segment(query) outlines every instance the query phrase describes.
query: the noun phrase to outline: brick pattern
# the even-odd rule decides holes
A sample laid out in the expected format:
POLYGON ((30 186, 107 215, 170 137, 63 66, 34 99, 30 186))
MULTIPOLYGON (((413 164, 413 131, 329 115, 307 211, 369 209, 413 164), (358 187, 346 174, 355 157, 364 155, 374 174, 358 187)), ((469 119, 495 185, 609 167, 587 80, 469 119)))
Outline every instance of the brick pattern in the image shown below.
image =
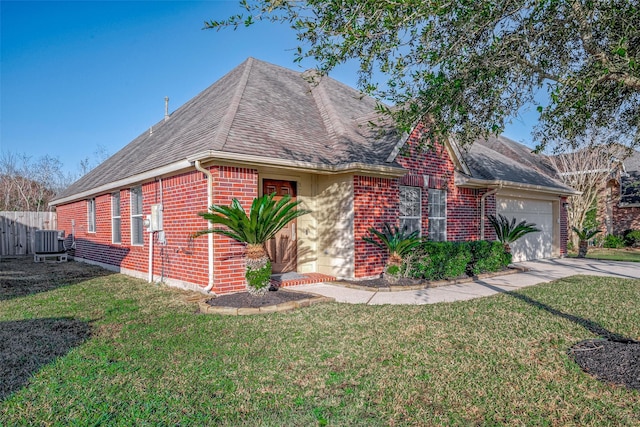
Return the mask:
MULTIPOLYGON (((245 251, 245 245, 223 235, 214 234, 214 291, 221 294, 246 290, 245 267, 244 255, 245 251)), ((258 172, 253 169, 220 166, 213 171, 214 181, 214 192, 213 203, 219 205, 229 205, 233 198, 237 198, 245 210, 248 211, 252 202, 258 195, 258 172)))
MULTIPOLYGON (((428 235, 428 188, 447 189, 447 240, 475 240, 479 238, 480 210, 480 190, 459 188, 454 185, 454 173, 455 167, 445 147, 438 143, 428 150, 417 149, 423 128, 417 127, 410 137, 403 152, 397 157, 397 162, 410 172, 397 180, 354 176, 354 222, 355 256, 355 277, 359 278, 378 275, 382 272, 386 261, 386 254, 380 249, 362 240, 368 234, 367 230, 372 226, 378 228, 385 222, 398 226, 399 185, 418 186, 422 188, 422 235, 428 235)), ((490 196, 487 202, 487 213, 495 213, 495 199, 490 196)))
POLYGON ((568 222, 567 201, 567 197, 561 197, 560 200, 560 256, 563 257, 567 255, 568 228, 568 222))
MULTIPOLYGON (((143 217, 151 213, 151 204, 164 203, 163 221, 167 244, 162 246, 158 241, 158 235, 154 233, 153 273, 157 275, 205 286, 207 281, 207 252, 206 239, 194 239, 190 236, 196 231, 206 227, 206 222, 196 214, 206 209, 206 182, 202 173, 193 171, 162 180, 162 197, 160 193, 160 180, 153 181, 142 184, 143 200, 143 217)), ((69 235, 73 231, 72 221, 75 221, 76 256, 82 258, 148 274, 148 263, 149 233, 144 232, 144 245, 131 245, 130 190, 126 188, 120 190, 121 221, 121 244, 112 244, 111 209, 111 193, 96 196, 96 233, 87 233, 86 201, 80 201, 57 207, 60 227, 69 235)))
MULTIPOLYGON (((158 234, 154 233, 153 274, 205 287, 208 283, 208 252, 206 236, 192 238, 193 232, 207 228, 207 222, 196 214, 207 210, 207 178, 202 172, 192 171, 162 179, 162 195, 159 180, 142 184, 143 198, 143 216, 150 214, 152 204, 163 203, 163 224, 167 242, 165 246, 158 242, 158 234)), ((75 231, 76 248, 74 256, 148 274, 148 263, 149 233, 144 232, 144 245, 131 245, 130 191, 126 188, 120 190, 122 244, 111 244, 111 193, 96 197, 96 233, 87 233, 87 201, 83 200, 57 207, 59 226, 68 235, 75 231)), ((214 235, 214 291, 221 294, 245 289, 244 268, 244 246, 224 236, 214 235)), ((238 198, 246 210, 257 195, 257 174, 256 170, 221 166, 210 167, 214 180, 214 204, 229 204, 234 197, 238 198)))
POLYGON ((475 189, 457 188, 454 183, 455 166, 443 144, 435 143, 430 147, 422 150, 418 148, 424 128, 420 125, 414 130, 407 143, 405 152, 401 152, 397 159, 398 163, 410 171, 410 174, 419 175, 426 177, 422 190, 423 209, 422 213, 423 219, 422 228, 424 236, 428 232, 428 188, 438 188, 447 190, 447 240, 453 241, 468 240, 475 240, 479 238, 480 193, 475 189))
POLYGON ((394 179, 378 178, 362 176, 354 176, 354 230, 355 262, 355 277, 365 277, 380 274, 386 262, 386 254, 382 250, 371 244, 364 241, 363 237, 369 235, 368 228, 373 227, 380 229, 385 222, 398 226, 399 202, 399 189, 398 180, 394 179))
MULTIPOLYGON (((635 230, 640 230, 640 207, 625 207, 619 205, 620 195, 620 187, 618 183, 611 186, 611 207, 612 221, 611 221, 613 234, 618 235, 622 235, 625 231, 630 229, 635 230)), ((604 226, 603 229, 607 229, 604 226)))
POLYGON ((271 283, 278 287, 287 287, 308 284, 336 281, 336 277, 331 276, 319 273, 305 273, 303 277, 295 279, 291 279, 280 281, 275 279, 271 279, 271 283))

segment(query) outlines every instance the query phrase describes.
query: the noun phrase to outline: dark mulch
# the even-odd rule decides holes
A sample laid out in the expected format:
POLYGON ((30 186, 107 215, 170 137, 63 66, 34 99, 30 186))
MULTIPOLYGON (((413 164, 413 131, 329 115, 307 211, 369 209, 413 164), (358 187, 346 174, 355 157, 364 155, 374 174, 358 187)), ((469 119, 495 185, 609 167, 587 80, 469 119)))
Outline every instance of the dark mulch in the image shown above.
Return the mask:
POLYGON ((290 292, 280 290, 276 291, 269 291, 263 296, 253 296, 247 292, 243 292, 225 295, 207 300, 206 303, 211 306, 239 308, 257 308, 279 304, 287 302, 300 300, 304 299, 313 298, 315 295, 298 292, 290 292))
POLYGON ((573 346, 569 352, 579 366, 586 372, 592 375, 599 380, 606 382, 625 386, 632 389, 640 390, 640 341, 618 341, 602 339, 592 339, 580 342, 573 346))
POLYGON ((35 263, 33 256, 20 256, 16 257, 1 257, 0 262, 0 300, 7 300, 37 293, 50 291, 65 286, 71 285, 95 278, 113 274, 113 272, 94 265, 72 261, 58 263, 46 262, 35 263))

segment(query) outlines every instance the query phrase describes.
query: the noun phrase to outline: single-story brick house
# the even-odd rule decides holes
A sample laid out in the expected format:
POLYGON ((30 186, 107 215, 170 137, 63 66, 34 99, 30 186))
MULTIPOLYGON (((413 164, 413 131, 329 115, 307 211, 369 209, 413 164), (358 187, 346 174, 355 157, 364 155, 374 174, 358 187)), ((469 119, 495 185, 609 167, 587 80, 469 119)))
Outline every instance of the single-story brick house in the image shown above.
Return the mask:
POLYGON ((294 272, 307 277, 321 276, 363 278, 381 274, 385 260, 380 250, 362 240, 370 226, 379 227, 385 222, 406 226, 436 240, 469 240, 495 237, 486 216, 499 213, 537 223, 543 232, 532 234, 513 245, 515 260, 556 257, 566 254, 566 197, 576 193, 552 177, 553 171, 526 147, 502 137, 479 142, 464 152, 448 141, 426 151, 415 148, 422 130, 419 126, 403 138, 390 129, 385 133, 368 125, 376 117, 374 100, 330 78, 310 81, 312 74, 300 73, 250 58, 209 87, 145 132, 69 187, 52 202, 58 213, 58 225, 74 238, 75 259, 96 263, 125 273, 188 288, 210 290, 220 294, 245 290, 243 245, 221 235, 192 238, 193 233, 208 226, 198 214, 212 204, 229 204, 234 196, 248 207, 254 198, 265 193, 291 194, 313 213, 301 217, 268 246, 277 273, 294 272), (144 219, 151 214, 156 232, 148 232, 144 219))

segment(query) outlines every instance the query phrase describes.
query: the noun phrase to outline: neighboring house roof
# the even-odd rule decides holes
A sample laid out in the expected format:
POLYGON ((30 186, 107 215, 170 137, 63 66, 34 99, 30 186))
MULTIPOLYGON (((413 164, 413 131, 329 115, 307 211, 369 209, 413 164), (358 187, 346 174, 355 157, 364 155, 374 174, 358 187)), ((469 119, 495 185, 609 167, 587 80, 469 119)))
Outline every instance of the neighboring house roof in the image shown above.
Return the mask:
POLYGON ((530 148, 518 143, 503 136, 477 140, 461 154, 467 169, 464 173, 458 173, 456 181, 460 186, 483 187, 492 186, 517 187, 542 190, 565 195, 578 194, 575 190, 558 180, 556 172, 544 155, 534 154, 530 148))
MULTIPOLYGON (((92 170, 58 195, 52 204, 60 204, 131 185, 141 181, 188 168, 196 160, 230 160, 253 164, 283 165, 328 173, 351 170, 376 172, 389 176, 400 176, 405 172, 395 160, 400 137, 392 125, 373 128, 369 122, 379 122, 374 99, 329 77, 318 77, 312 72, 302 73, 250 58, 173 112, 168 118, 157 123, 104 162, 92 170)), ((547 186, 553 190, 566 191, 565 187, 544 176, 548 171, 534 169, 527 161, 530 150, 505 138, 499 138, 478 146, 462 156, 471 164, 471 178, 525 182, 534 186, 547 186), (504 155, 506 149, 519 153, 513 157, 525 162, 519 163, 504 155), (504 173, 506 166, 519 173, 504 173)))

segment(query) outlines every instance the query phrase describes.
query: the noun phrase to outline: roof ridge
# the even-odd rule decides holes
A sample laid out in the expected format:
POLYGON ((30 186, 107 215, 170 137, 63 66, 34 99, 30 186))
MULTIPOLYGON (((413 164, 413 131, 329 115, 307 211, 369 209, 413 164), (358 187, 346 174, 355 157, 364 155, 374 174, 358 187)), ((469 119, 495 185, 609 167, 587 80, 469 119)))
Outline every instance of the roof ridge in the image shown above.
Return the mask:
POLYGON ((239 82, 233 97, 224 116, 220 123, 220 126, 213 140, 213 148, 219 147, 224 148, 233 122, 237 112, 248 81, 249 75, 255 60, 249 56, 245 62, 245 68, 239 82))
MULTIPOLYGON (((323 84, 323 77, 319 75, 320 79, 317 83, 307 81, 310 86, 310 91, 317 106, 324 125, 334 146, 337 141, 339 136, 345 135, 346 131, 342 123, 337 119, 338 115, 331 103, 323 84)), ((302 77, 306 80, 305 74, 315 74, 310 78, 314 79, 318 76, 312 69, 304 73, 302 77)))

